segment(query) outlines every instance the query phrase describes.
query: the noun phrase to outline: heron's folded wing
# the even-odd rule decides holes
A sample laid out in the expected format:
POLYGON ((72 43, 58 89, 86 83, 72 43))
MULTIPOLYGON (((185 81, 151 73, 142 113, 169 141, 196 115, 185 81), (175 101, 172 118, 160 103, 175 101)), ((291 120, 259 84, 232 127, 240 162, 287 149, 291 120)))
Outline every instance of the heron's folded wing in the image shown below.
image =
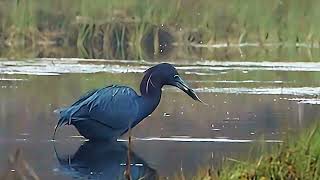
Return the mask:
POLYGON ((71 106, 75 106, 78 105, 87 99, 99 90, 100 89, 94 89, 87 92, 87 93, 79 98, 79 100, 78 100, 71 105, 71 106))
POLYGON ((138 96, 134 90, 130 88, 122 86, 112 86, 100 89, 94 92, 91 96, 78 105, 82 106, 79 111, 75 113, 74 117, 88 117, 88 119, 97 121, 110 127, 114 129, 124 129, 128 128, 130 124, 134 121, 137 116, 138 110, 137 98, 138 96))

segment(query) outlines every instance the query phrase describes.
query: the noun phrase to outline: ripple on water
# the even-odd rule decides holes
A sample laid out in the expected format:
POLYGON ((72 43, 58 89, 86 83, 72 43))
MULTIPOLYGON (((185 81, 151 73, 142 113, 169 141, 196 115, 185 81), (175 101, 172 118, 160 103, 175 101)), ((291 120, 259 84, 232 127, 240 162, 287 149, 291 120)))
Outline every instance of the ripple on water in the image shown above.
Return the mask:
POLYGON ((314 71, 315 72, 319 72, 320 70, 320 63, 318 62, 272 62, 268 61, 262 62, 242 62, 222 61, 199 61, 194 64, 200 65, 204 68, 206 68, 206 66, 213 67, 223 67, 227 69, 231 69, 236 70, 236 69, 241 70, 263 70, 282 71, 305 71, 310 72, 314 71))
MULTIPOLYGON (((177 136, 179 137, 173 136, 175 137, 155 137, 139 138, 135 138, 132 140, 139 141, 159 141, 178 142, 211 142, 230 143, 249 143, 258 141, 259 140, 253 139, 231 139, 226 137, 216 138, 194 138, 187 136, 186 137, 182 136, 177 136)), ((272 143, 280 143, 283 141, 279 140, 263 140, 263 142, 272 143)), ((122 139, 118 139, 119 142, 124 142, 128 140, 122 139)))
POLYGON ((237 94, 246 94, 265 95, 312 95, 316 95, 320 94, 320 87, 280 87, 282 88, 277 87, 263 88, 264 87, 258 88, 249 88, 245 87, 233 88, 210 88, 206 87, 204 88, 199 88, 195 89, 196 92, 209 93, 218 93, 237 94))
POLYGON ((52 60, 48 61, 47 59, 40 59, 32 61, 3 61, 5 60, 0 61, 0 74, 17 74, 40 75, 58 75, 66 73, 94 73, 103 72, 116 73, 139 72, 145 72, 143 71, 149 67, 147 66, 140 65, 138 66, 134 66, 127 64, 102 64, 96 64, 95 61, 85 63, 81 63, 81 60, 77 61, 71 60, 67 60, 67 59, 63 61, 59 60, 52 60))
POLYGON ((286 100, 292 101, 296 101, 300 104, 312 104, 317 105, 315 104, 320 104, 320 99, 316 98, 290 98, 286 100))
MULTIPOLYGON (((97 59, 93 60, 72 58, 57 59, 53 58, 41 58, 37 59, 20 61, 6 60, 4 59, 0 60, 0 74, 22 74, 45 75, 57 75, 65 73, 91 73, 104 72, 115 73, 138 72, 144 72, 148 67, 161 62, 132 61, 109 60, 97 59)), ((320 63, 314 62, 237 62, 225 61, 221 62, 217 61, 198 61, 194 63, 187 62, 189 64, 169 62, 176 65, 177 69, 185 71, 190 74, 203 75, 217 75, 217 72, 225 72, 229 70, 240 70, 244 73, 247 73, 252 70, 285 71, 320 72, 320 63)))
POLYGON ((27 81, 27 79, 11 78, 0 78, 0 81, 27 81))

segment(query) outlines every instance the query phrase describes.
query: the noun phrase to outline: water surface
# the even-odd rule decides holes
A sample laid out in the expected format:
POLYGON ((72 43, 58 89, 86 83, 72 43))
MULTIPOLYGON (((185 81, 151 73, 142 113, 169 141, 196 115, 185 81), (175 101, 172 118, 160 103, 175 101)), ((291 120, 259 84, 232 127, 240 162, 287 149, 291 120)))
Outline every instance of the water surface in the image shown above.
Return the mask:
MULTIPOLYGON (((201 165, 219 167, 223 159, 231 158, 242 159, 247 157, 252 146, 263 137, 268 144, 279 143, 290 132, 297 132, 304 129, 320 118, 318 93, 320 93, 319 80, 320 63, 252 62, 233 62, 195 61, 180 60, 174 62, 181 75, 209 106, 197 103, 176 88, 165 87, 159 107, 147 118, 133 130, 133 137, 132 171, 135 178, 146 176, 151 179, 157 176, 171 176, 182 169, 187 175, 194 174, 201 165)), ((159 62, 68 59, 50 59, 13 60, 0 60, 0 170, 7 168, 7 156, 20 147, 26 160, 40 177, 46 179, 101 178, 109 178, 123 173, 126 161, 126 135, 114 144, 99 143, 93 144, 85 141, 73 127, 64 127, 58 131, 56 142, 50 141, 57 118, 53 111, 57 108, 67 106, 88 90, 112 84, 121 84, 130 86, 137 90, 145 69, 159 62)))

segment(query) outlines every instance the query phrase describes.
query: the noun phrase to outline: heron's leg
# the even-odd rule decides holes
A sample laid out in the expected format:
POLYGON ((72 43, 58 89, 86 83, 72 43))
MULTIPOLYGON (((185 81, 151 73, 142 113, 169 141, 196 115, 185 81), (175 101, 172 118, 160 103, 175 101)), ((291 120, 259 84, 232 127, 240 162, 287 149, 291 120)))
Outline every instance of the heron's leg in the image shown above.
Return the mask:
POLYGON ((130 124, 128 132, 129 135, 128 140, 128 145, 127 156, 127 160, 125 174, 124 174, 126 179, 129 180, 131 180, 131 124, 130 124))

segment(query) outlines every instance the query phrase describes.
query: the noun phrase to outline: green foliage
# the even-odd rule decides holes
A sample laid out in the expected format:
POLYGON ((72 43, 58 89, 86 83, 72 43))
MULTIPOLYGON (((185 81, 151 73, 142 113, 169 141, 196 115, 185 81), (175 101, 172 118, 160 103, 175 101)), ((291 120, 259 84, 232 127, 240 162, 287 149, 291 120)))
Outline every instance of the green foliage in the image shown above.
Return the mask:
MULTIPOLYGON (((292 136, 286 138, 283 143, 274 148, 272 152, 263 152, 260 157, 254 160, 241 161, 229 159, 219 172, 213 173, 207 173, 211 170, 206 171, 202 169, 199 174, 192 179, 205 179, 212 180, 216 179, 223 180, 243 180, 258 179, 262 180, 273 179, 319 179, 320 177, 320 136, 320 132, 319 125, 316 126, 312 127, 308 133, 304 133, 297 138, 292 136)), ((175 179, 185 179, 179 176, 175 179)))

